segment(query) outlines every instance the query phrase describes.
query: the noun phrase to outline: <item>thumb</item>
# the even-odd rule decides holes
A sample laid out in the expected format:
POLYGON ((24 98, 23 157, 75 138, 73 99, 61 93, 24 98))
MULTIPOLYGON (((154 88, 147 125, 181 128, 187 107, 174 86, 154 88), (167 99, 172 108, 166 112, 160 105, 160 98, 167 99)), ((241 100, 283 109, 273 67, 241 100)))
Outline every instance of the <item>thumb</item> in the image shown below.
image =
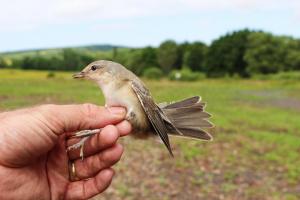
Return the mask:
POLYGON ((44 105, 33 108, 9 112, 3 117, 1 117, 0 136, 0 150, 1 154, 0 159, 0 164, 4 164, 8 166, 22 166, 50 150, 57 143, 58 136, 66 132, 70 132, 78 130, 101 128, 109 124, 115 124, 123 120, 126 114, 126 109, 119 107, 113 107, 108 109, 91 104, 84 104, 80 105, 44 105))
POLYGON ((65 132, 69 132, 74 131, 88 129, 94 129, 101 128, 107 125, 112 124, 117 124, 125 118, 126 114, 126 109, 121 107, 109 107, 111 108, 100 107, 93 104, 82 104, 80 105, 45 105, 38 108, 43 116, 48 127, 52 129, 53 132, 59 135, 65 132))

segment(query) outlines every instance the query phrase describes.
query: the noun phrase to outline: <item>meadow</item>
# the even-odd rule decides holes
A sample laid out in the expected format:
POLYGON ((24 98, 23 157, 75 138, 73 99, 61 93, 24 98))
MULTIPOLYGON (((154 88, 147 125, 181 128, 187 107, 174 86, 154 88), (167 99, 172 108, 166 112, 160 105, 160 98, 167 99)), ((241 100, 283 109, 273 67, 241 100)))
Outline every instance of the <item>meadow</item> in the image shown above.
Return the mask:
MULTIPOLYGON (((116 167, 117 174, 112 185, 106 192, 95 199, 147 199, 154 200, 181 199, 185 200, 204 199, 221 199, 236 200, 244 199, 275 200, 280 199, 293 200, 300 199, 300 82, 293 80, 255 80, 225 79, 207 79, 196 82, 173 82, 166 80, 157 81, 145 80, 157 102, 178 100, 195 95, 200 95, 207 104, 206 110, 213 115, 211 120, 215 125, 211 132, 215 139, 210 142, 170 138, 174 151, 175 157, 171 158, 163 145, 154 140, 142 141, 133 139, 129 137, 120 139, 125 147, 125 152, 121 160, 116 167)), ((38 71, 0 70, 0 112, 23 107, 49 103, 63 104, 88 102, 103 105, 103 97, 97 86, 87 81, 72 80, 71 73, 61 72, 50 73, 38 71)))

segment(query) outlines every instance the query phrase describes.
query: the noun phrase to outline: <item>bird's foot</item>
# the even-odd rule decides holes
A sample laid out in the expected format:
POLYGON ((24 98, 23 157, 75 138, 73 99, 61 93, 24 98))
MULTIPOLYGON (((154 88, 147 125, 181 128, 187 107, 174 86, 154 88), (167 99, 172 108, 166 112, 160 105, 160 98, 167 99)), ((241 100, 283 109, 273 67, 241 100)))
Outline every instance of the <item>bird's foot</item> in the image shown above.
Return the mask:
POLYGON ((101 129, 97 129, 93 130, 85 130, 74 133, 70 138, 83 138, 80 141, 70 146, 68 146, 67 151, 69 151, 71 150, 80 148, 80 156, 82 160, 84 159, 84 155, 83 151, 85 142, 89 137, 95 134, 100 133, 101 129))
POLYGON ((93 135, 99 133, 100 133, 101 129, 96 129, 92 130, 84 130, 77 132, 70 136, 70 138, 80 138, 93 135))
POLYGON ((111 113, 111 109, 110 108, 106 103, 105 106, 104 106, 106 110, 110 113, 111 113))
POLYGON ((83 161, 84 157, 84 152, 83 154, 84 145, 85 141, 91 136, 86 136, 84 137, 78 142, 70 146, 68 146, 67 151, 71 151, 71 150, 80 148, 80 156, 83 161))

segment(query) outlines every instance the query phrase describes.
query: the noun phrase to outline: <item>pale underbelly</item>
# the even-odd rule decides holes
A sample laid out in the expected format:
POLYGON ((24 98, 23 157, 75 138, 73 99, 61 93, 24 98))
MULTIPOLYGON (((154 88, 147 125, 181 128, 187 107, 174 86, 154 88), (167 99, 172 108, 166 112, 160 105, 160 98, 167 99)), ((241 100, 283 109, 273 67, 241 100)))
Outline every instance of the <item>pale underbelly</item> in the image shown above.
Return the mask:
POLYGON ((128 96, 118 97, 114 96, 114 97, 106 99, 106 106, 109 107, 118 106, 125 107, 127 111, 126 118, 126 120, 128 120, 132 126, 132 131, 131 135, 134 137, 139 138, 144 138, 149 136, 153 136, 155 135, 152 129, 152 127, 138 99, 134 96, 126 95, 128 96))

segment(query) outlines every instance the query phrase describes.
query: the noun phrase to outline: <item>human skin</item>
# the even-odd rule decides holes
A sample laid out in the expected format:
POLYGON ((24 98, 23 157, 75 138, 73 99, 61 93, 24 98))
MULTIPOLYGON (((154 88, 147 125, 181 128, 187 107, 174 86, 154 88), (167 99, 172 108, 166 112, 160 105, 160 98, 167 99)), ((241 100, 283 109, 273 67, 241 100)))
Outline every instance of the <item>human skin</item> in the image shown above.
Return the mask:
POLYGON ((114 175, 114 171, 111 167, 120 159, 123 152, 123 147, 117 141, 119 137, 127 135, 131 130, 131 126, 128 122, 124 120, 126 113, 125 108, 115 107, 108 109, 91 104, 83 104, 81 105, 44 105, 36 107, 8 112, 0 113, 0 199, 45 200, 50 199, 87 199, 104 191, 110 184, 114 175), (79 139, 68 139, 68 136, 77 131, 89 129, 97 129, 103 128, 100 133, 93 136, 85 142, 84 151, 85 160, 81 160, 78 149, 67 152, 66 147, 77 142, 79 139), (77 181, 70 181, 69 176, 69 161, 74 162, 76 171, 77 181))

